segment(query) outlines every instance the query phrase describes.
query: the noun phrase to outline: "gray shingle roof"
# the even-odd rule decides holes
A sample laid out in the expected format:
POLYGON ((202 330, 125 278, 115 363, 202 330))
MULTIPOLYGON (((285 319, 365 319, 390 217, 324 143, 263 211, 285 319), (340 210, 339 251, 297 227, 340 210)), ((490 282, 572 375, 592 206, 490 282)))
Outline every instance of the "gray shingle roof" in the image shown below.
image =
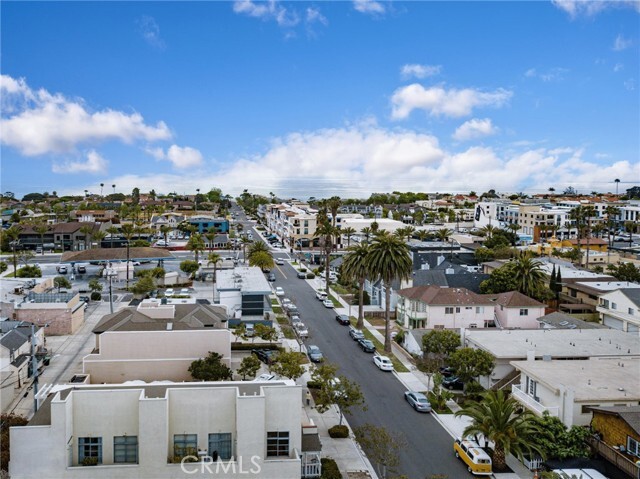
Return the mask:
POLYGON ((0 344, 10 351, 14 351, 29 341, 30 332, 25 328, 16 328, 3 335, 0 339, 0 344))
POLYGON ((620 417, 623 420, 638 434, 640 434, 640 406, 615 406, 611 407, 590 407, 591 410, 620 417))
POLYGON ((620 290, 623 292, 637 307, 640 307, 640 288, 625 288, 620 290))

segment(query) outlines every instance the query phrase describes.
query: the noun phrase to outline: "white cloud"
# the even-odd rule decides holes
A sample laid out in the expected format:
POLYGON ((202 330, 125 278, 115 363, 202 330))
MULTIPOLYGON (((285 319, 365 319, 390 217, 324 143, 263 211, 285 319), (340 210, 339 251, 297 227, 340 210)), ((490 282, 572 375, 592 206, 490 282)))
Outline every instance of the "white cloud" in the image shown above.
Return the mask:
POLYGON ((255 2, 251 0, 236 0, 233 5, 233 12, 240 14, 244 14, 255 18, 259 18, 266 21, 271 20, 275 21, 280 27, 292 27, 298 24, 300 20, 298 13, 284 7, 278 2, 274 0, 270 0, 266 2, 255 2))
POLYGON ((565 68, 559 67, 555 67, 546 71, 540 72, 536 68, 532 68, 526 71, 524 75, 528 78, 537 78, 545 82, 559 81, 564 80, 564 75, 570 71, 565 68))
POLYGON ((274 140, 265 152, 237 159, 232 164, 210 172, 199 171, 197 175, 165 174, 140 176, 128 175, 108 180, 124 191, 137 186, 144 190, 154 189, 158 192, 192 192, 197 188, 208 188, 217 184, 227 193, 236 195, 246 188, 251 192, 267 194, 271 191, 277 194, 306 198, 310 196, 325 197, 336 195, 346 198, 365 197, 375 191, 469 191, 471 184, 474 190, 485 191, 492 188, 502 192, 546 192, 551 184, 558 190, 571 185, 581 191, 608 191, 611 187, 611 178, 640 178, 640 163, 607 159, 601 162, 586 160, 587 151, 573 147, 546 148, 523 141, 503 153, 492 148, 474 146, 458 151, 445 151, 434 136, 403 129, 389 130, 368 122, 347 127, 295 133, 274 140))
POLYGON ((624 65, 621 63, 616 63, 614 66, 613 71, 616 72, 622 71, 624 69, 624 65))
POLYGON ((404 79, 408 78, 415 77, 420 79, 431 76, 438 75, 441 71, 442 66, 438 65, 432 65, 410 64, 406 64, 401 67, 401 74, 404 79))
POLYGON ((314 7, 308 7, 306 10, 306 22, 309 24, 320 23, 326 26, 328 22, 327 18, 323 15, 318 8, 314 7))
POLYGON ((373 0, 353 0, 354 9, 359 12, 368 14, 372 14, 377 15, 384 14, 386 10, 385 6, 380 2, 373 0))
POLYGON ((478 119, 474 118, 464 123, 458 127, 452 136, 455 140, 462 141, 466 141, 493 135, 497 133, 499 129, 494 126, 490 118, 478 119))
POLYGON ((144 15, 137 20, 137 24, 139 32, 143 38, 149 45, 162 50, 165 48, 165 43, 160 35, 160 28, 156 21, 152 16, 144 15))
POLYGON ((623 82, 624 88, 630 91, 634 91, 636 82, 635 79, 631 78, 623 82))
POLYGON ((397 89, 393 94, 391 99, 392 105, 392 119, 406 119, 414 109, 423 110, 433 116, 460 117, 470 115, 475 107, 493 107, 498 108, 504 106, 512 96, 512 92, 502 88, 491 92, 485 92, 469 88, 460 90, 456 89, 447 90, 441 86, 426 88, 419 84, 413 84, 397 89))
POLYGON ((199 166, 203 163, 203 158, 200 151, 191 147, 181 147, 174 144, 169 147, 166 152, 162 148, 158 147, 154 148, 149 146, 143 149, 145 152, 157 160, 167 160, 171 162, 176 169, 184 169, 199 166))
POLYGON ((86 156, 87 157, 86 161, 68 161, 61 163, 55 163, 51 166, 54 173, 67 174, 85 173, 92 174, 102 174, 106 173, 108 165, 108 161, 95 151, 90 149, 86 156))
POLYGON ((16 81, 10 77, 3 77, 2 84, 3 100, 17 106, 12 110, 4 111, 0 123, 3 144, 16 149, 25 156, 34 156, 53 153, 64 153, 73 151, 80 143, 94 143, 115 140, 130 144, 137 140, 155 141, 170 139, 171 133, 165 122, 160 121, 155 126, 146 124, 143 117, 138 113, 129 114, 119 111, 109 109, 95 112, 89 112, 80 100, 70 100, 59 94, 51 94, 43 89, 35 91, 29 88, 23 80, 16 81))
POLYGON ((552 0, 553 5, 567 13, 573 19, 581 16, 592 17, 605 10, 613 8, 630 8, 634 9, 638 12, 640 12, 640 3, 636 0, 609 0, 605 1, 593 0, 552 0))
POLYGON ((612 48, 614 51, 621 51, 626 49, 633 45, 633 41, 630 39, 626 39, 623 35, 619 34, 616 38, 614 42, 614 44, 612 48))

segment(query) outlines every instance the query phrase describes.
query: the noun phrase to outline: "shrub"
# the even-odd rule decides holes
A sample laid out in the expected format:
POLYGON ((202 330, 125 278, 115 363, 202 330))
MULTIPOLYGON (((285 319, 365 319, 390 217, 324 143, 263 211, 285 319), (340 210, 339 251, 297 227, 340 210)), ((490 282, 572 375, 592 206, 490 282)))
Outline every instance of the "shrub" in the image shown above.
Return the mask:
POLYGON ((92 301, 100 301, 101 299, 101 293, 97 292, 92 292, 90 297, 92 301))
POLYGON ((306 278, 309 279, 314 279, 315 277, 314 273, 308 272, 306 278))
POLYGON ((347 426, 345 425, 336 425, 332 427, 331 426, 328 431, 331 438, 345 438, 349 437, 349 430, 347 426))
POLYGON ((98 464, 98 458, 96 457, 84 457, 82 461, 82 465, 85 466, 93 466, 98 464))
POLYGON ((28 265, 18 269, 16 273, 16 277, 27 278, 31 278, 42 277, 42 273, 40 268, 35 265, 28 265))
POLYGON ((402 344, 404 340, 405 334, 404 330, 399 330, 394 339, 398 344, 402 344))
POLYGON ((336 461, 330 458, 321 458, 321 467, 322 471, 321 475, 321 479, 342 479, 342 475, 339 470, 336 461))
POLYGON ((321 385, 319 381, 317 381, 309 380, 307 383, 307 388, 312 389, 320 389, 321 385))

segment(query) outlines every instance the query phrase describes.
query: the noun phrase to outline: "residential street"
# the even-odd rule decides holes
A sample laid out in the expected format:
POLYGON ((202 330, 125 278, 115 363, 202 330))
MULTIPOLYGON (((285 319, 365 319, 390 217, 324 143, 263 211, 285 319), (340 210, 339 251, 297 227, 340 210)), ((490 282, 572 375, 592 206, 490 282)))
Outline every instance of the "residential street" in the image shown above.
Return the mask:
POLYGON ((348 327, 339 324, 335 319, 336 311, 324 307, 315 297, 315 292, 307 282, 296 277, 294 268, 290 265, 275 267, 277 279, 274 285, 283 287, 286 296, 298 306, 303 321, 309 329, 310 337, 305 343, 319 346, 327 361, 339 366, 339 373, 356 382, 360 385, 365 396, 367 410, 354 409, 347 417, 351 426, 355 427, 368 423, 383 426, 389 430, 401 432, 405 435, 408 445, 401 454, 401 465, 398 472, 412 479, 422 479, 432 474, 445 474, 452 478, 470 477, 462 463, 454 458, 451 437, 430 414, 422 414, 414 411, 405 401, 403 395, 405 388, 397 379, 394 374, 382 372, 373 364, 372 355, 362 351, 348 334, 348 327))

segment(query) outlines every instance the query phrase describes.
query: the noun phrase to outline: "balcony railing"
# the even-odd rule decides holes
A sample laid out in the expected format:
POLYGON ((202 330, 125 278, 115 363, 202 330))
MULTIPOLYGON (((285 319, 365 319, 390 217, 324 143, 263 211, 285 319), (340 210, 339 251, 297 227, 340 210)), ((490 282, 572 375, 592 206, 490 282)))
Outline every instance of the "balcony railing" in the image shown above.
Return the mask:
POLYGON ((542 416, 545 411, 549 413, 549 415, 557 417, 559 416, 559 407, 547 407, 537 401, 532 397, 527 394, 522 390, 520 385, 514 384, 512 387, 512 393, 515 398, 525 406, 537 414, 542 416))
POLYGON ((320 455, 317 453, 310 452, 306 452, 301 454, 301 478, 312 478, 321 476, 321 466, 320 455))
POLYGON ((594 436, 589 436, 587 441, 592 448, 600 455, 613 464, 619 469, 623 471, 631 477, 635 479, 640 479, 640 466, 639 466, 623 454, 618 450, 610 446, 596 437, 594 436))

